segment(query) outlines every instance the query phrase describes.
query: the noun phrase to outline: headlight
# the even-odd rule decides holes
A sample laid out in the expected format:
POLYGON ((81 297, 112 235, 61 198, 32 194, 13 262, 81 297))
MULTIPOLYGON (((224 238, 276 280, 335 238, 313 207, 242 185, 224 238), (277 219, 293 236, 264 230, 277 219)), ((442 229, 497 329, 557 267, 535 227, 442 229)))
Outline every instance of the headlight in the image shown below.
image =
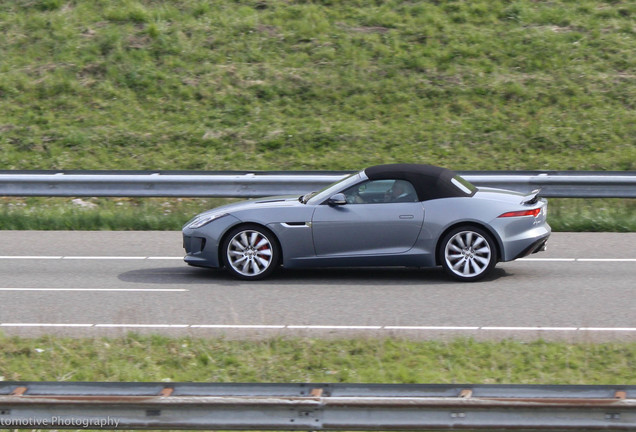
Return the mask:
POLYGON ((187 228, 196 229, 201 227, 223 216, 227 215, 227 213, 212 213, 210 214, 205 214, 197 216, 190 222, 187 224, 187 228))

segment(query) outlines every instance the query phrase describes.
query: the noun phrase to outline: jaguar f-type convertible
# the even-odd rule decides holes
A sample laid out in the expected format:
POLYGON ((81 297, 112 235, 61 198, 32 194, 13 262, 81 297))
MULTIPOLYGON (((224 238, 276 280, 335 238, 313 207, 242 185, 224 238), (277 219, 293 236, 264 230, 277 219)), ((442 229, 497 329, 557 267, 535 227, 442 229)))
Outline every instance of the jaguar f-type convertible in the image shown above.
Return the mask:
POLYGON ((538 191, 527 194, 498 189, 476 187, 451 170, 429 165, 409 164, 392 164, 371 167, 346 177, 320 191, 300 196, 271 197, 230 204, 199 214, 183 227, 183 243, 186 251, 185 262, 194 266, 224 268, 237 278, 248 280, 263 279, 281 265, 286 268, 390 266, 419 267, 442 266, 451 277, 461 281, 476 281, 490 274, 498 261, 509 261, 544 250, 551 230, 546 221, 547 201, 538 197, 538 191))

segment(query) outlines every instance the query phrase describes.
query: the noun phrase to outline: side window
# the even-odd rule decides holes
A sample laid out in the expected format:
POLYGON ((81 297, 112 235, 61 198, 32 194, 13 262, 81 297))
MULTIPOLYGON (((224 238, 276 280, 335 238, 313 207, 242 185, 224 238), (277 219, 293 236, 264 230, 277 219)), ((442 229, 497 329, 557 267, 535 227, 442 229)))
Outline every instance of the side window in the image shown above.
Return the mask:
POLYGON ((405 180, 395 180, 386 198, 385 202, 414 202, 418 201, 416 192, 414 188, 410 182, 405 180))
POLYGON ((343 192, 346 198, 348 204, 362 204, 385 203, 408 202, 417 202, 417 195, 414 188, 410 182, 403 180, 386 179, 388 180, 380 180, 366 181, 347 189, 343 192))

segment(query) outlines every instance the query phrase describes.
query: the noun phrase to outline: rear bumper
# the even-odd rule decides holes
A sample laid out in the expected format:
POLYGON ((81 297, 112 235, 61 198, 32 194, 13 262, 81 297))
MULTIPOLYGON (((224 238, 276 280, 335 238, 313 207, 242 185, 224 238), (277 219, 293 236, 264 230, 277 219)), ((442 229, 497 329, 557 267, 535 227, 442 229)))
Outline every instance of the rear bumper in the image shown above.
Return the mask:
POLYGON ((517 259, 522 258, 529 255, 543 251, 547 250, 547 243, 549 235, 545 237, 537 240, 525 249, 520 252, 517 256, 512 259, 517 259))
POLYGON ((501 260, 505 262, 514 260, 535 253, 545 250, 545 246, 551 234, 551 227, 546 223, 529 230, 518 233, 515 235, 502 238, 503 248, 503 252, 501 260))

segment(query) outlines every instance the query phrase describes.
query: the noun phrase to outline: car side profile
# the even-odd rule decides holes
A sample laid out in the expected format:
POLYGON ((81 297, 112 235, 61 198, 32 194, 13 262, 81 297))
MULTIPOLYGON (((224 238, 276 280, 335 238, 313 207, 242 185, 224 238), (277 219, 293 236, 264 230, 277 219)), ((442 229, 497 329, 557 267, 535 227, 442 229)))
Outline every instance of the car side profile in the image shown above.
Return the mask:
POLYGON ((497 262, 514 260, 545 249, 551 230, 546 220, 547 200, 538 197, 538 191, 528 194, 492 188, 477 188, 451 170, 430 165, 414 164, 391 164, 370 167, 349 176, 319 191, 300 196, 271 197, 240 202, 216 208, 197 215, 183 227, 183 243, 186 251, 185 262, 193 266, 224 268, 239 279, 256 280, 269 276, 277 267, 294 268, 387 266, 430 267, 441 266, 453 278, 460 281, 477 281, 491 274, 497 262))

